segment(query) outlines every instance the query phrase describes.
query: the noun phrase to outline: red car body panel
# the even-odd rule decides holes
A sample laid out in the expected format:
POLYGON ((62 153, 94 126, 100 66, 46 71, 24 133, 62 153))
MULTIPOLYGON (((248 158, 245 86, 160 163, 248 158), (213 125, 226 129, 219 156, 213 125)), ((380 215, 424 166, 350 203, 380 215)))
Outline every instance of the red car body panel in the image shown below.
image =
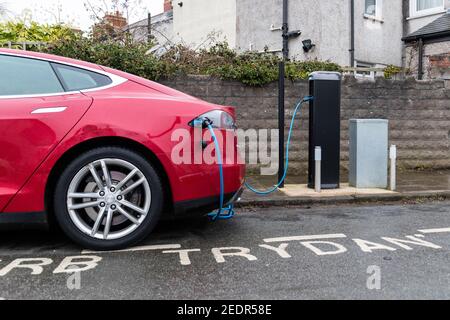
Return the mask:
POLYGON ((1 152, 0 179, 0 209, 4 207, 21 188, 37 168, 61 141, 70 130, 85 113, 92 104, 93 99, 82 94, 73 94, 63 96, 5 100, 0 100, 0 148, 1 152), (47 114, 31 114, 34 109, 66 105, 67 110, 61 113, 47 114))
MULTIPOLYGON (((196 130, 187 124, 196 117, 212 110, 224 110, 235 116, 233 108, 214 105, 153 82, 118 71, 70 59, 36 53, 19 53, 23 55, 101 70, 129 80, 113 87, 87 92, 51 97, 11 99, 0 100, 0 212, 10 213, 29 212, 41 212, 46 210, 45 193, 50 173, 59 159, 70 150, 81 143, 94 139, 117 137, 129 140, 144 146, 154 154, 162 165, 169 180, 173 204, 219 196, 219 172, 217 164, 174 164, 171 159, 172 149, 179 141, 172 141, 172 132, 177 129, 196 130), (65 112, 50 114, 30 114, 35 108, 61 106, 68 107, 65 112)), ((225 193, 234 193, 242 187, 245 171, 244 164, 224 164, 225 193)), ((17 51, 0 49, 0 54, 4 52, 17 54, 17 51)), ((235 134, 231 134, 235 148, 234 152, 237 156, 235 134)))

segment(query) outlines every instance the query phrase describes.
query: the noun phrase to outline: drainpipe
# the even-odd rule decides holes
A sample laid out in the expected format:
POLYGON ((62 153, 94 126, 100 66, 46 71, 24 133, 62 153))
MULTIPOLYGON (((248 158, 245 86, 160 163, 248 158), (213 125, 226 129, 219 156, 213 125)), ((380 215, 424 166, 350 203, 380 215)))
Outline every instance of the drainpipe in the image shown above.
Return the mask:
MULTIPOLYGON (((279 65, 279 83, 278 116, 279 138, 279 154, 278 177, 278 181, 281 181, 284 175, 285 167, 285 134, 284 130, 285 126, 285 62, 289 56, 289 48, 288 44, 289 40, 288 34, 289 30, 288 23, 288 0, 283 0, 283 17, 282 28, 283 48, 282 52, 283 54, 283 58, 279 65)), ((281 182, 280 188, 284 188, 284 182, 281 182)))
POLYGON ((150 43, 151 43, 152 37, 151 28, 152 30, 151 23, 151 14, 149 11, 147 21, 147 42, 150 43))
POLYGON ((419 54, 418 61, 418 80, 423 80, 423 73, 424 75, 423 68, 423 63, 424 45, 423 40, 421 37, 419 40, 418 56, 419 54))
POLYGON ((354 66, 355 58, 355 2, 354 0, 350 0, 350 50, 349 48, 350 54, 350 65, 348 66, 352 67, 354 66))

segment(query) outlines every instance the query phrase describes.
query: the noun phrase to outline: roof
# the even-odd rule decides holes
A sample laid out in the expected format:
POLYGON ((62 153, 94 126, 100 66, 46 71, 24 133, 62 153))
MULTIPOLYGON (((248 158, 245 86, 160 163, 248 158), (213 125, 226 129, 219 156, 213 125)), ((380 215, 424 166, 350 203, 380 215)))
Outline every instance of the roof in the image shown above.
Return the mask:
MULTIPOLYGON (((173 20, 173 11, 167 11, 152 17, 151 20, 151 24, 153 25, 159 23, 166 22, 172 20, 173 20)), ((148 24, 148 19, 144 19, 137 22, 130 24, 124 28, 125 30, 134 28, 139 27, 147 26, 148 24)))
POLYGON ((402 39, 406 42, 412 41, 420 39, 427 39, 445 37, 450 36, 450 12, 448 12, 427 25, 416 31, 410 34, 402 39))

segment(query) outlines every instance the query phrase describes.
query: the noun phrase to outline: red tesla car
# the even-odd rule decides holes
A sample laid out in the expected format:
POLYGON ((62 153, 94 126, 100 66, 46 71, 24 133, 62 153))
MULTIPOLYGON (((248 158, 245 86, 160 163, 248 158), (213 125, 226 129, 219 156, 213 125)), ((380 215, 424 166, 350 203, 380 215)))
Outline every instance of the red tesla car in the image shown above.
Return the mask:
MULTIPOLYGON (((160 218, 196 214, 204 215, 219 207, 219 167, 215 164, 175 163, 172 159, 172 150, 179 141, 173 141, 172 133, 179 128, 193 134, 192 120, 211 116, 216 133, 234 132, 233 149, 237 149, 234 109, 208 103, 140 77, 90 63, 39 53, 0 49, 0 224, 39 225, 55 221, 70 238, 82 246, 96 250, 110 250, 124 248, 143 240, 152 230, 160 218)), ((241 191, 245 172, 245 166, 237 161, 223 165, 225 183, 224 191, 226 202, 233 202, 241 191)), ((201 142, 203 149, 214 142, 210 140, 201 142)))

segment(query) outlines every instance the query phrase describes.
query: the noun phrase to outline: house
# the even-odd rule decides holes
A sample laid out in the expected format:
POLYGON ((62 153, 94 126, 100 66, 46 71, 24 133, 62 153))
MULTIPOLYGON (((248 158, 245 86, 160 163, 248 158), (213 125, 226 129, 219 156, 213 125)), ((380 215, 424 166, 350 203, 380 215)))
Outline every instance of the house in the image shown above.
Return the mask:
POLYGON ((170 6, 167 10, 162 13, 152 17, 151 18, 150 38, 148 33, 149 32, 148 23, 149 19, 145 19, 129 25, 125 27, 125 31, 129 32, 137 42, 147 42, 151 38, 153 42, 157 43, 157 48, 168 48, 177 43, 176 42, 173 31, 173 13, 170 6))
POLYGON ((121 33, 123 29, 127 24, 127 19, 123 16, 121 12, 117 11, 113 13, 107 13, 100 22, 96 23, 93 27, 93 34, 94 38, 102 40, 112 37, 115 37, 121 33))
MULTIPOLYGON (((377 71, 389 65, 411 67, 411 57, 407 52, 411 51, 411 42, 409 36, 445 14, 445 9, 449 6, 450 0, 289 0, 289 30, 300 30, 301 35, 290 41, 289 57, 299 60, 328 60, 345 66, 371 68, 372 71, 356 72, 360 77, 375 77, 377 71)), ((152 33, 164 34, 163 42, 182 43, 193 48, 207 47, 216 41, 227 41, 231 48, 241 51, 269 52, 280 55, 282 46, 281 30, 282 24, 282 0, 165 0, 164 24, 158 23, 160 16, 152 18, 152 33)), ((148 21, 139 22, 145 31, 148 21)))
POLYGON ((403 40, 405 43, 405 57, 404 66, 410 69, 412 73, 416 75, 418 79, 450 79, 450 0, 418 0, 412 2, 413 5, 409 8, 410 15, 408 19, 407 32, 403 40))
MULTIPOLYGON (((388 65, 402 65, 402 0, 329 0, 325 1, 307 0, 289 0, 289 30, 301 30, 301 36, 290 41, 290 48, 289 57, 301 60, 309 60, 316 59, 333 61, 343 66, 360 67, 382 68, 388 65), (303 41, 310 41, 315 45, 312 50, 304 50, 303 41)), ((281 50, 281 34, 282 0, 238 0, 237 5, 237 31, 238 35, 237 46, 240 50, 273 51, 277 52, 281 50)), ((358 75, 373 77, 375 72, 360 72, 358 75)))

